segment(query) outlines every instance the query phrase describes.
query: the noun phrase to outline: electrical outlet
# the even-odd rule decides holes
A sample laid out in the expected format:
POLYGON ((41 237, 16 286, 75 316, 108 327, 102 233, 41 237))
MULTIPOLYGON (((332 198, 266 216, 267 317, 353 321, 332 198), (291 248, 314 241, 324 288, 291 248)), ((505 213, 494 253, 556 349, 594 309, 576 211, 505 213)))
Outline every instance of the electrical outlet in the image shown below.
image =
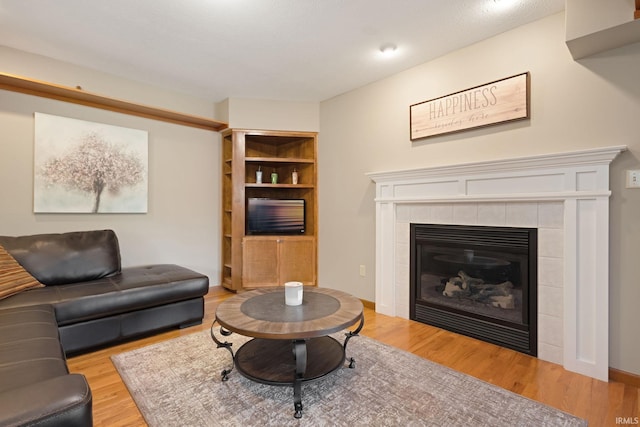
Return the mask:
POLYGON ((365 265, 360 265, 359 268, 359 273, 361 277, 365 277, 366 273, 366 270, 365 265))
POLYGON ((626 188, 640 188, 640 170, 627 170, 626 173, 626 188))

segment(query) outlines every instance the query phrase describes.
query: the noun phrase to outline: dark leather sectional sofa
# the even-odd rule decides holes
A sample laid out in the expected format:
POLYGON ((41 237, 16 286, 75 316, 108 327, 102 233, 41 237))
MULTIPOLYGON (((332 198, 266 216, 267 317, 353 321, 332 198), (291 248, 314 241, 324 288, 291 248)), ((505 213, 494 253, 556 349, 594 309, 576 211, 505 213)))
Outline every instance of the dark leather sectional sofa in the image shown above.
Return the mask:
POLYGON ((44 234, 18 237, 0 236, 0 245, 45 287, 27 290, 0 301, 0 425, 77 426, 92 425, 90 389, 83 375, 69 374, 65 359, 67 355, 170 327, 183 327, 201 323, 204 313, 204 296, 208 291, 208 277, 180 266, 167 264, 122 268, 118 240, 112 229, 58 234, 44 234))

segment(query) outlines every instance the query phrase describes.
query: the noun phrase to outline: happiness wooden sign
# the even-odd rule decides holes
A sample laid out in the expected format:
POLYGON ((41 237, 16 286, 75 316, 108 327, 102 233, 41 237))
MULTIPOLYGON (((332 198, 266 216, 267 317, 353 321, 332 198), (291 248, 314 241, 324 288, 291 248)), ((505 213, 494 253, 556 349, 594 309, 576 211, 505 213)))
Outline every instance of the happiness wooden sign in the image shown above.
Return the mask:
POLYGON ((410 137, 412 141, 419 139, 512 121, 530 118, 529 106, 530 76, 527 72, 448 95, 411 105, 410 110, 410 137))

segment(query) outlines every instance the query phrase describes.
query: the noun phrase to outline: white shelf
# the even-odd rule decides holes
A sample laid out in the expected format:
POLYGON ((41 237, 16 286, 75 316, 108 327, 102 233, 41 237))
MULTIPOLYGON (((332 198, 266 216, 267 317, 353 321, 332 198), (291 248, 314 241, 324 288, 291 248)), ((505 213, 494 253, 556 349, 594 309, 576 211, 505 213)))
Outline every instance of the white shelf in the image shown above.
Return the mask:
POLYGON ((640 42, 640 19, 638 19, 592 33, 566 41, 566 43, 574 59, 576 60, 609 50, 635 43, 640 42))

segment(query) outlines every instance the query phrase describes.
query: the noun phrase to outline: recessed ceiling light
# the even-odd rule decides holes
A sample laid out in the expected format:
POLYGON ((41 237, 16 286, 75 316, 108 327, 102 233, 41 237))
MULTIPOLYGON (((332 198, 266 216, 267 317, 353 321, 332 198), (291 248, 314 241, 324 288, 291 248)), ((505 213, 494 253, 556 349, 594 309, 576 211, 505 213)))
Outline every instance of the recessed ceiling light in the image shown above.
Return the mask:
POLYGON ((381 45, 379 49, 382 55, 386 57, 389 57, 394 55, 397 50, 397 46, 394 44, 390 43, 386 43, 386 44, 381 45))

